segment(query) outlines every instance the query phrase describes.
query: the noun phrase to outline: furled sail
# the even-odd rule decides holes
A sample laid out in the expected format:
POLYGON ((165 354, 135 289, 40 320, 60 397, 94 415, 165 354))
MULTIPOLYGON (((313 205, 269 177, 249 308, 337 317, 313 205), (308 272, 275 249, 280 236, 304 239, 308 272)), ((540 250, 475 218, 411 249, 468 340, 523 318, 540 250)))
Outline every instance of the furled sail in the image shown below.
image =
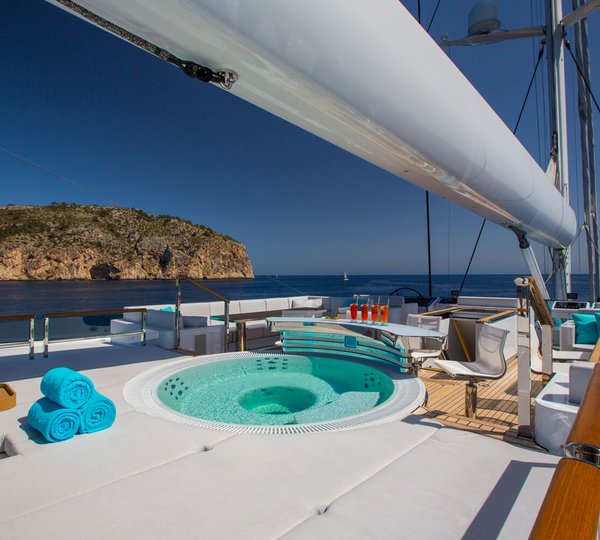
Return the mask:
POLYGON ((368 2, 349 2, 345 0, 303 0, 299 2, 261 0, 79 0, 47 0, 71 11, 76 4, 182 59, 218 70, 228 69, 238 76, 230 92, 392 173, 499 224, 518 228, 547 245, 559 247, 571 244, 577 230, 576 215, 539 166, 482 97, 397 0, 372 0, 368 2))

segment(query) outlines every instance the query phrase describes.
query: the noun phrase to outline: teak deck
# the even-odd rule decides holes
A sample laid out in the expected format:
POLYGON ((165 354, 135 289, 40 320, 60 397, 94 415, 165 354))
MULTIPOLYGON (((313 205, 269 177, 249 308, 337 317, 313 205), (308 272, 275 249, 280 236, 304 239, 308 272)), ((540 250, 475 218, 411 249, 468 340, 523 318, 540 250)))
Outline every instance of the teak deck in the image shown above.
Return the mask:
MULTIPOLYGON (((517 445, 539 448, 532 439, 517 435, 518 422, 517 415, 517 365, 516 356, 508 361, 508 367, 505 376, 498 380, 481 382, 478 386, 478 401, 477 418, 473 419, 465 417, 465 380, 451 377, 445 373, 436 370, 422 369, 420 375, 428 390, 428 400, 425 414, 447 425, 500 439, 517 445)), ((542 377, 532 373, 532 401, 542 389, 542 377)))

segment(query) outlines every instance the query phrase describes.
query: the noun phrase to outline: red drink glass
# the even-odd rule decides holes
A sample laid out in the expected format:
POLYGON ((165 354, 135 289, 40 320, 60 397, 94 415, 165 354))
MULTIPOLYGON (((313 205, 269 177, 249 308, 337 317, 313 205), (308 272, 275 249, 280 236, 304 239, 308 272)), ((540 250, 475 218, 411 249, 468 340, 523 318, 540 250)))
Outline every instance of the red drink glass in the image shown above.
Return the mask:
POLYGON ((365 303, 361 305, 361 318, 362 322, 367 322, 368 320, 369 311, 369 307, 367 303, 365 303))
POLYGON ((371 315, 372 321, 375 325, 378 321, 379 317, 379 305, 377 304, 372 304, 371 309, 371 315))
POLYGON ((388 324, 389 312, 389 305, 381 305, 380 308, 381 323, 384 324, 388 324))
POLYGON ((350 305, 350 317, 352 321, 356 321, 357 320, 358 312, 358 305, 357 303, 353 303, 351 304, 350 305))

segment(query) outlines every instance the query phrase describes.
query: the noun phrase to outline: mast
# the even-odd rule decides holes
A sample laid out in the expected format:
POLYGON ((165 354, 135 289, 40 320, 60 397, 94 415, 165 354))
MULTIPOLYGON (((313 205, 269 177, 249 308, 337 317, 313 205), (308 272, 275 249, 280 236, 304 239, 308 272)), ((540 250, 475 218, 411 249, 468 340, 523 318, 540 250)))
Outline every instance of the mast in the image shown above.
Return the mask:
MULTIPOLYGON (((567 141, 566 100, 564 57, 563 39, 564 29, 561 23, 563 18, 561 0, 546 0, 546 34, 548 57, 548 66, 550 101, 550 125, 552 126, 553 140, 557 170, 555 185, 562 194, 566 201, 569 201, 568 146, 567 141)), ((570 246, 563 249, 553 249, 554 287, 554 298, 559 299, 566 299, 566 295, 571 289, 571 275, 570 246)))
MULTIPOLYGON (((593 117, 591 98, 583 79, 584 75, 590 82, 590 73, 587 18, 583 18, 574 25, 575 54, 582 71, 583 75, 578 73, 578 106, 580 125, 581 153, 582 165, 582 181, 584 208, 584 226, 586 230, 589 285, 589 300, 597 300, 599 293, 600 279, 599 275, 600 263, 597 215, 596 182, 594 144, 593 117)), ((574 11, 586 5, 584 0, 571 0, 574 11)))
MULTIPOLYGON (((478 16, 486 15, 481 22, 484 27, 480 33, 471 34, 465 38, 441 42, 440 46, 486 44, 541 35, 545 34, 548 47, 548 69, 550 122, 552 133, 552 145, 551 160, 556 166, 554 185, 568 204, 569 198, 568 136, 566 114, 566 92, 564 58, 564 40, 566 28, 575 25, 575 34, 577 61, 580 67, 578 79, 580 126, 581 132, 584 205, 584 223, 587 239, 589 274, 589 294, 591 299, 596 299, 600 292, 600 260, 596 201, 594 143, 591 101, 587 87, 590 78, 587 36, 587 16, 600 7, 600 0, 572 0, 573 11, 563 18, 562 0, 546 0, 546 28, 536 27, 496 32, 493 28, 489 27, 490 18, 499 16, 494 3, 483 0, 473 8, 470 17, 476 11, 475 23, 478 16)), ((552 258, 554 285, 554 298, 563 300, 571 289, 571 250, 568 244, 565 248, 553 248, 552 258)), ((537 264, 530 265, 531 253, 525 258, 532 271, 538 270, 537 264)), ((517 228, 510 227, 519 235, 522 231, 517 228)))

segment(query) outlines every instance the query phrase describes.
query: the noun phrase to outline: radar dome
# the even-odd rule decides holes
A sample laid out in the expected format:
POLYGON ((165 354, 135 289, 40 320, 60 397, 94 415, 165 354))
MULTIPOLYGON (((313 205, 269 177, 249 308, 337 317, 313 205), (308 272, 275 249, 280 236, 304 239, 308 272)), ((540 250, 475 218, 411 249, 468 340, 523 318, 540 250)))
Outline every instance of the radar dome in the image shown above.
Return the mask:
POLYGON ((491 0, 481 0, 474 5, 469 14, 468 21, 468 35, 476 35, 487 34, 499 29, 500 27, 499 10, 495 2, 491 0))

